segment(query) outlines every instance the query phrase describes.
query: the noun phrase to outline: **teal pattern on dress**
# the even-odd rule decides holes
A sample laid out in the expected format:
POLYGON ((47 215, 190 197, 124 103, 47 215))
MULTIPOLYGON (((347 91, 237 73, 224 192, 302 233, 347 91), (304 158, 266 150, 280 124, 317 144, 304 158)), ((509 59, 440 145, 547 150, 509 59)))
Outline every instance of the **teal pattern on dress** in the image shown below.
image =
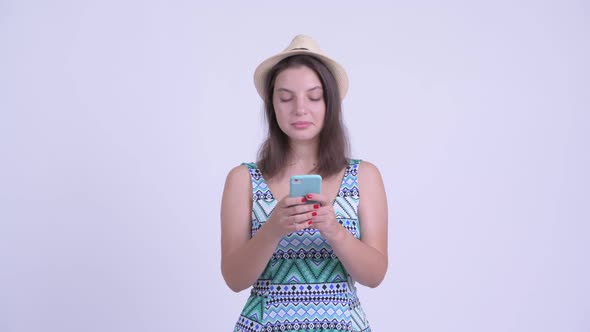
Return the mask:
MULTIPOLYGON (((328 243, 316 229, 305 229, 289 234, 281 239, 264 271, 251 289, 251 293, 235 326, 234 332, 260 332, 277 331, 370 332, 370 327, 358 299, 354 282, 328 243)), ((354 236, 360 240, 361 230, 358 215, 359 194, 357 171, 361 160, 350 160, 343 177, 340 189, 333 205, 337 220, 354 236)), ((248 167, 252 181, 253 201, 251 224, 251 234, 253 237, 269 218, 277 202, 255 163, 243 163, 248 167)))

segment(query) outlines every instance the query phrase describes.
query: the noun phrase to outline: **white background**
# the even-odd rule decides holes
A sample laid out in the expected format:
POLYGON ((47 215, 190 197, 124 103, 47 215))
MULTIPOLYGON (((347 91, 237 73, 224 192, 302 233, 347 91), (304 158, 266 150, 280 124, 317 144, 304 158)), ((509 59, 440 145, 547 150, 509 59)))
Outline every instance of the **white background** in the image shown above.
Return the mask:
POLYGON ((355 156, 377 164, 385 180, 389 204, 389 271, 378 289, 359 288, 361 300, 375 331, 572 331, 590 331, 589 205, 590 73, 590 7, 586 1, 393 1, 388 5, 370 2, 355 6, 333 1, 272 1, 202 4, 197 1, 52 1, 0 0, 0 332, 231 331, 248 293, 235 294, 225 286, 220 271, 219 207, 225 176, 231 168, 245 161, 253 161, 264 134, 260 101, 252 82, 253 69, 265 58, 282 50, 297 33, 309 34, 347 69, 351 83, 343 108, 355 156))

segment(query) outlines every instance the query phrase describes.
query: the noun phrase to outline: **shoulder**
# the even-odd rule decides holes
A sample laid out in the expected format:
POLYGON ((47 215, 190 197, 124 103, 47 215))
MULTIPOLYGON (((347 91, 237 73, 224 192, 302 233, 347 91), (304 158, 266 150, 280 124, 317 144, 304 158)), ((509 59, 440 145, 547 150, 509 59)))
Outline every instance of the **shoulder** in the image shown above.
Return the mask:
POLYGON ((385 187, 380 171, 373 163, 366 161, 362 161, 359 166, 358 173, 358 182, 359 190, 366 199, 361 199, 360 207, 362 207, 362 214, 366 216, 369 212, 371 216, 376 211, 380 211, 386 215, 387 205, 387 201, 385 187))
POLYGON ((364 160, 359 162, 358 170, 358 174, 359 180, 365 183, 371 184, 375 183, 382 183, 381 173, 377 167, 377 166, 372 163, 364 160))
POLYGON ((363 173, 367 175, 378 175, 381 173, 380 172, 376 165, 370 162, 371 161, 362 160, 358 160, 358 165, 359 173, 363 173))
POLYGON ((365 160, 358 160, 359 165, 359 169, 370 172, 378 172, 378 170, 377 166, 369 161, 365 160))
POLYGON ((229 185, 230 187, 239 186, 248 185, 250 182, 250 170, 254 168, 252 168, 253 163, 243 163, 232 168, 229 172, 226 178, 226 189, 229 185))

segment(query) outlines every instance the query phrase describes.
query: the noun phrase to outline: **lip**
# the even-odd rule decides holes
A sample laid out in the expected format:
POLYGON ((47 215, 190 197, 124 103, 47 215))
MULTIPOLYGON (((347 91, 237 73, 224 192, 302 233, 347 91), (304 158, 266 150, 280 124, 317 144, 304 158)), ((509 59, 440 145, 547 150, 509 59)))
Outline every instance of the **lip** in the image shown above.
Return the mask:
POLYGON ((308 128, 312 124, 311 122, 303 121, 299 121, 292 123, 292 127, 293 126, 297 129, 303 129, 308 128))

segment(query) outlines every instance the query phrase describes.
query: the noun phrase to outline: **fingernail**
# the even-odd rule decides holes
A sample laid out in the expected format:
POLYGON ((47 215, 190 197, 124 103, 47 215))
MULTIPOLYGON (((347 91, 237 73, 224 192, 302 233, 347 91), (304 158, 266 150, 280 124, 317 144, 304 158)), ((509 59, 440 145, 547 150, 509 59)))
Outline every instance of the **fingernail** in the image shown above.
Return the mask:
POLYGON ((307 200, 304 196, 304 198, 302 198, 301 202, 303 203, 307 202, 307 200))
POLYGON ((309 199, 313 198, 312 197, 312 195, 311 194, 307 194, 306 198, 307 197, 309 199))
POLYGON ((310 225, 314 222, 311 220, 310 220, 308 221, 308 225, 310 225))
POLYGON ((314 204, 313 207, 315 209, 319 209, 319 205, 318 204, 314 204))
POLYGON ((317 212, 313 211, 315 212, 312 212, 312 216, 317 216, 317 212))

